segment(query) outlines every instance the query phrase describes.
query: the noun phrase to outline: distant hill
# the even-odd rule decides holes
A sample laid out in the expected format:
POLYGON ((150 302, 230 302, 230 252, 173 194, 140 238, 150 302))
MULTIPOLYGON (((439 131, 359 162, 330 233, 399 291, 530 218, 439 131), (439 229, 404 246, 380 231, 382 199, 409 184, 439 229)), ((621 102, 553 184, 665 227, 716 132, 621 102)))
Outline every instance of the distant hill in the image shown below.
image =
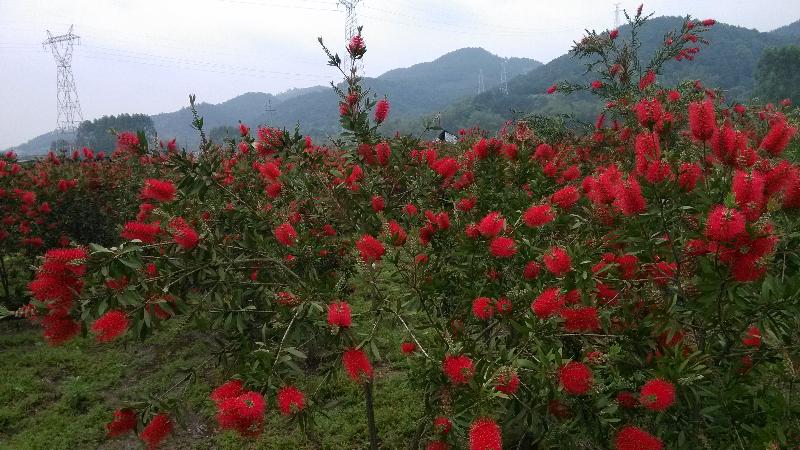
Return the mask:
MULTIPOLYGON (((590 120, 599 109, 599 104, 588 95, 546 95, 545 90, 554 83, 564 80, 576 82, 590 81, 581 62, 565 54, 551 61, 535 71, 514 78, 509 81, 509 96, 502 96, 496 90, 456 102, 448 107, 442 114, 443 125, 453 129, 478 125, 487 129, 497 129, 503 122, 512 117, 512 111, 547 113, 571 112, 590 120)), ((702 47, 694 61, 670 61, 665 64, 663 74, 658 81, 669 84, 688 79, 699 79, 706 85, 725 89, 729 99, 743 99, 751 96, 755 83, 754 72, 759 59, 765 48, 782 46, 800 43, 800 21, 769 32, 761 32, 751 29, 718 23, 705 35, 712 45, 702 47)), ((682 19, 677 17, 659 17, 651 20, 641 30, 641 55, 649 57, 662 42, 665 32, 680 26, 682 19)), ((627 26, 620 29, 621 38, 626 36, 627 26)))
MULTIPOLYGON (((389 71, 375 78, 365 77, 364 84, 378 97, 387 96, 391 102, 391 121, 415 118, 451 104, 456 100, 475 94, 478 84, 478 74, 482 70, 486 89, 499 85, 502 63, 505 62, 509 78, 524 74, 542 65, 539 61, 523 58, 502 58, 480 48, 464 48, 446 54, 435 60, 389 71)), ((198 112, 204 119, 204 127, 208 131, 216 127, 236 125, 239 121, 252 125, 267 123, 272 126, 292 128, 300 121, 304 133, 317 137, 333 135, 339 132, 337 98, 330 86, 316 86, 308 88, 291 90, 278 95, 250 92, 218 104, 201 103, 197 105, 198 112), (266 108, 268 100, 275 111, 267 113, 266 108)), ((157 131, 162 138, 177 138, 181 146, 194 147, 200 139, 191 127, 191 111, 186 107, 174 112, 151 116, 157 131)), ((54 133, 48 133, 15 148, 20 154, 45 153, 54 139, 54 133)), ((335 72, 331 70, 331 79, 335 78, 335 72)), ((392 127, 392 121, 386 125, 392 127)))

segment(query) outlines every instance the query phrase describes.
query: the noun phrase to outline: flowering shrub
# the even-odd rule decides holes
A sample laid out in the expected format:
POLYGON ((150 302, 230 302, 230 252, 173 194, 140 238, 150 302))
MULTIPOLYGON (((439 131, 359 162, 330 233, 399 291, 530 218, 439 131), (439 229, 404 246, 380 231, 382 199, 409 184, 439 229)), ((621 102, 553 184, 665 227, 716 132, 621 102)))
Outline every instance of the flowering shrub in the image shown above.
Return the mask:
MULTIPOLYGON (((343 136, 334 147, 320 146, 296 132, 241 126, 241 139, 219 147, 205 142, 197 155, 173 152, 163 157, 170 174, 145 181, 139 217, 123 226, 120 245, 49 251, 30 288, 37 301, 32 304, 50 342, 58 344, 77 334, 83 321, 101 341, 145 336, 170 321, 209 333, 221 344, 214 350, 232 379, 211 393, 220 427, 249 436, 261 433, 265 413, 291 416, 304 431, 312 428, 317 390, 305 375, 342 372, 364 392, 371 447, 377 448, 380 437, 372 414, 372 382, 383 375, 375 330, 388 328, 400 333, 408 378, 423 394, 424 411, 413 447, 426 440, 429 449, 522 447, 639 449, 784 446, 799 436, 800 408, 793 387, 798 381, 800 263, 797 209, 800 205, 800 167, 796 163, 797 112, 784 107, 726 104, 721 93, 690 81, 673 88, 659 85, 658 76, 665 60, 692 60, 703 33, 714 22, 687 19, 646 66, 636 58, 636 30, 646 22, 640 10, 631 19, 627 41, 616 31, 589 34, 572 49, 599 77, 587 86, 560 84, 549 92, 588 90, 606 100, 606 108, 588 134, 547 121, 519 121, 492 139, 474 130, 463 134, 457 143, 425 142, 409 137, 383 138, 377 131, 391 109, 362 88, 355 64, 367 51, 360 33, 349 45, 351 68, 324 46, 330 65, 342 71, 347 87, 338 89, 343 136)), ((141 428, 140 437, 151 448, 168 439, 181 399, 173 397, 138 409, 135 421, 124 405, 107 425, 110 437, 141 428)))

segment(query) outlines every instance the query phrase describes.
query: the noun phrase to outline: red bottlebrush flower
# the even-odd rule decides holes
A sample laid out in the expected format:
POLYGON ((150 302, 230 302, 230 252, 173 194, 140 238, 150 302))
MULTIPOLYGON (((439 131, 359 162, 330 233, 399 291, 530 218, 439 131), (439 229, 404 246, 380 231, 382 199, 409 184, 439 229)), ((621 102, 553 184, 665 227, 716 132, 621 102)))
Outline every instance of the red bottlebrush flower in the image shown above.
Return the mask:
POLYGON ((702 102, 694 102, 690 103, 688 108, 690 129, 695 139, 705 142, 711 139, 716 129, 716 116, 712 99, 708 98, 702 102))
POLYGON ((444 373, 453 385, 468 384, 474 375, 475 371, 472 359, 465 355, 453 356, 448 354, 443 361, 443 371, 444 373))
POLYGON ((185 250, 190 250, 196 247, 199 243, 199 235, 182 217, 176 217, 169 222, 169 226, 172 231, 172 235, 174 240, 179 246, 185 250))
POLYGON ((516 243, 512 238, 500 236, 493 239, 490 243, 490 252, 494 257, 501 258, 509 258, 513 256, 517 253, 516 243))
POLYGON ((654 411, 661 411, 665 410, 674 404, 675 400, 675 388, 673 384, 660 378, 647 381, 640 390, 639 401, 644 407, 654 411))
POLYGON ((495 308, 492 299, 487 297, 477 297, 473 302, 472 306, 472 310, 473 314, 477 319, 486 321, 493 317, 495 313, 495 308))
POLYGON ((506 225, 506 220, 501 216, 499 212, 495 211, 496 212, 491 212, 481 219, 477 226, 477 229, 484 238, 493 238, 502 232, 506 225))
POLYGON ((509 368, 499 373, 495 380, 495 389, 508 395, 514 395, 520 387, 520 380, 515 370, 509 368))
POLYGON ((571 361, 559 368, 559 382, 566 392, 575 395, 582 395, 587 393, 593 385, 593 376, 590 368, 584 364, 576 361, 571 361))
POLYGON ((566 250, 560 247, 552 247, 543 257, 544 264, 548 271, 557 277, 563 276, 563 275, 572 270, 571 259, 566 250))
POLYGON ((56 346, 64 344, 79 334, 81 329, 80 325, 67 314, 65 310, 52 310, 52 312, 41 319, 41 324, 44 330, 44 338, 49 345, 56 346))
POLYGON ((575 187, 570 185, 563 188, 559 190, 552 194, 550 201, 554 204, 564 209, 570 209, 580 198, 580 194, 575 187))
POLYGON ((750 326, 746 332, 746 336, 742 338, 742 344, 746 346, 753 347, 760 347, 762 342, 761 330, 755 326, 750 326))
POLYGON ((145 200, 150 199, 161 202, 170 202, 175 198, 176 188, 174 184, 169 180, 147 179, 144 186, 140 197, 145 200))
POLYGON ((391 220, 388 224, 388 233, 391 240, 392 245, 396 246, 400 246, 404 245, 407 239, 407 233, 395 220, 391 220))
POLYGON ((681 95, 679 91, 675 90, 669 90, 667 93, 667 98, 670 103, 674 103, 680 100, 681 99, 681 95))
POLYGON ((248 135, 250 131, 249 127, 247 125, 240 123, 239 126, 240 133, 241 137, 244 137, 248 135))
POLYGON ((765 182, 765 177, 760 173, 756 171, 748 173, 741 171, 736 171, 732 184, 732 188, 738 208, 744 213, 745 217, 748 221, 755 221, 760 217, 763 210, 766 205, 766 199, 764 194, 765 182))
POLYGON ((644 76, 642 76, 639 82, 639 90, 642 91, 651 85, 656 82, 656 74, 653 72, 648 70, 644 76))
POLYGON ((288 222, 284 222, 284 223, 280 225, 274 230, 274 234, 279 243, 285 246, 289 247, 293 246, 296 242, 298 234, 292 225, 288 222))
POLYGON ((679 184, 684 191, 691 192, 697 185, 698 181, 702 179, 703 175, 701 167, 695 163, 683 163, 680 168, 678 180, 679 184))
POLYGON ((534 261, 529 261, 523 270, 523 275, 526 280, 531 280, 537 278, 539 275, 541 268, 540 264, 534 261))
POLYGON ((127 408, 123 409, 119 409, 114 412, 114 418, 111 423, 106 424, 107 436, 111 438, 117 437, 127 433, 133 431, 137 422, 136 414, 134 410, 127 408))
POLYGON ((342 359, 344 367, 350 379, 357 383, 360 383, 366 380, 371 380, 373 376, 373 368, 367 356, 363 350, 355 348, 350 348, 343 353, 342 359))
POLYGON ((144 222, 150 218, 150 214, 155 208, 154 204, 146 203, 142 203, 139 207, 139 211, 136 217, 136 221, 140 222, 144 222))
POLYGON ((327 321, 330 326, 337 326, 343 328, 348 328, 352 325, 351 309, 348 303, 341 301, 343 302, 335 302, 328 305, 327 314, 327 321))
POLYGON ((614 29, 609 32, 609 38, 613 40, 617 38, 619 34, 619 30, 618 29, 614 29))
POLYGON ((523 215, 523 221, 527 226, 532 228, 544 225, 553 221, 555 217, 549 204, 543 204, 541 205, 535 205, 528 208, 523 215))
POLYGON ((665 261, 660 261, 653 264, 648 267, 652 281, 659 286, 666 286, 668 282, 674 278, 677 266, 676 263, 669 263, 665 261))
POLYGON ((278 407, 282 415, 289 416, 303 410, 305 406, 305 397, 302 391, 293 386, 284 386, 277 392, 277 401, 278 407))
POLYGON ((380 261, 382 257, 385 253, 385 249, 382 243, 371 235, 365 234, 356 242, 356 246, 360 254, 362 261, 367 264, 380 261))
POLYGON ((484 417, 476 419, 471 425, 469 431, 470 450, 502 450, 502 439, 501 430, 498 424, 492 419, 484 417))
POLYGON ((716 24, 716 23, 715 19, 706 19, 701 22, 701 23, 703 26, 710 27, 716 24))
POLYGON ((449 179, 453 177, 456 173, 460 167, 458 161, 453 158, 448 157, 442 158, 433 163, 431 167, 434 171, 445 179, 449 179))
POLYGON ((645 212, 647 209, 646 201, 641 192, 641 187, 635 176, 629 176, 626 180, 617 185, 616 196, 613 204, 626 216, 633 216, 645 212))
POLYGON ((437 416, 433 421, 433 428, 436 433, 441 434, 447 434, 451 431, 452 427, 452 423, 447 417, 441 416, 437 416))
POLYGON ((512 312, 513 304, 509 299, 504 297, 499 297, 495 302, 495 307, 497 311, 500 315, 505 316, 512 312))
POLYGON ((157 266, 153 263, 148 263, 145 267, 145 272, 148 277, 151 278, 158 276, 158 270, 157 266))
POLYGON ((303 301, 299 297, 289 292, 283 291, 276 293, 276 301, 280 304, 285 306, 292 307, 299 305, 303 301))
POLYGON ((403 213, 408 216, 412 217, 416 216, 418 212, 418 208, 414 205, 410 203, 406 204, 403 208, 403 213))
POLYGON ((352 36, 347 46, 348 53, 353 57, 357 59, 363 56, 366 51, 366 47, 363 39, 360 33, 352 36))
POLYGON ((531 308, 539 319, 546 319, 558 313, 564 306, 564 301, 559 292, 559 288, 548 288, 541 293, 531 304, 531 308))
POLYGON ((117 146, 121 149, 128 150, 132 149, 136 147, 140 144, 137 134, 133 132, 129 131, 122 131, 117 136, 117 146))
POLYGON ((220 426, 223 430, 234 430, 243 436, 256 436, 260 434, 263 429, 263 421, 266 403, 263 397, 260 393, 252 391, 247 391, 236 397, 226 399, 218 405, 217 419, 220 426))
POLYGON ((622 391, 617 394, 616 400, 618 404, 623 408, 630 409, 635 408, 638 403, 632 392, 628 391, 622 391))
POLYGON ((605 85, 599 80, 593 80, 590 85, 592 89, 600 89, 605 85))
POLYGON ((643 127, 652 129, 654 127, 662 120, 663 114, 663 108, 659 100, 654 98, 650 100, 644 98, 636 104, 634 108, 638 121, 643 127))
POLYGON ((664 448, 662 442, 654 436, 647 432, 635 426, 629 425, 622 428, 616 435, 614 439, 614 444, 615 450, 661 450, 664 448))
POLYGON ((797 131, 797 127, 791 127, 783 116, 779 116, 778 118, 772 121, 770 129, 761 142, 760 147, 767 151, 771 156, 777 156, 782 153, 796 133, 797 131))
POLYGON ((160 225, 157 223, 127 222, 124 226, 121 235, 122 238, 133 240, 139 239, 146 244, 151 244, 155 242, 157 236, 160 232, 160 225))
POLYGON ((382 99, 376 104, 374 116, 375 120, 378 124, 384 122, 388 115, 390 109, 390 105, 387 99, 382 99))
POLYGON ((464 212, 468 212, 472 210, 476 206, 477 202, 477 198, 473 197, 466 197, 468 198, 463 198, 458 201, 456 205, 456 208, 464 212))
POLYGON ((385 207, 385 202, 382 196, 373 196, 371 200, 371 206, 373 210, 373 211, 377 213, 382 211, 385 207))
POLYGON ((705 234, 708 239, 719 242, 728 242, 733 240, 738 236, 745 232, 745 218, 740 212, 734 209, 729 209, 722 205, 717 205, 709 214, 706 226, 705 234))
POLYGON ((239 380, 230 380, 213 390, 209 397, 214 403, 218 406, 227 399, 238 397, 243 394, 243 383, 239 380))
POLYGON ((589 332, 599 330, 600 326, 597 309, 594 307, 581 307, 569 309, 565 308, 558 311, 565 322, 564 325, 566 330, 570 332, 589 332))
POLYGON ((391 148, 387 142, 382 142, 375 145, 375 150, 378 163, 382 166, 387 166, 389 162, 391 155, 391 148))
POLYGON ((406 342, 402 342, 400 348, 401 348, 401 352, 407 355, 408 355, 412 354, 416 352, 417 346, 415 342, 405 341, 406 342))
POLYGON ((139 435, 140 439, 146 443, 148 450, 156 449, 166 438, 172 431, 174 426, 173 423, 167 415, 163 413, 159 413, 153 417, 151 421, 147 424, 139 435))
POLYGON ((549 144, 543 143, 538 145, 534 152, 533 158, 541 162, 545 162, 551 160, 555 155, 555 150, 549 144))
POLYGON ((96 340, 99 342, 109 342, 124 334, 127 330, 130 324, 129 320, 124 312, 119 310, 112 310, 107 312, 95 321, 91 327, 91 331, 96 334, 96 340))
POLYGON ((552 85, 546 89, 546 93, 548 94, 552 94, 556 92, 558 86, 556 85, 558 84, 554 84, 552 85))

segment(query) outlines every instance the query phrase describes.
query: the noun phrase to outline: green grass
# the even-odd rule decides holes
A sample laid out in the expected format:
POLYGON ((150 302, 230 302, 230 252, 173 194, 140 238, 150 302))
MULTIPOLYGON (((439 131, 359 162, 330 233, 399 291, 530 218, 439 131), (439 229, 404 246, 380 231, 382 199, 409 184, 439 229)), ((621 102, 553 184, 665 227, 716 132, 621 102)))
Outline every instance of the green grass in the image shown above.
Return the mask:
MULTIPOLYGON (((143 448, 135 435, 110 440, 106 439, 104 426, 110 419, 115 409, 126 401, 133 401, 164 391, 182 377, 183 370, 205 358, 205 346, 200 336, 173 336, 172 332, 160 333, 141 343, 131 341, 100 345, 87 338, 79 338, 61 347, 49 347, 42 339, 40 330, 22 321, 0 323, 0 450, 28 450, 130 449, 143 448)), ((213 408, 206 398, 212 387, 225 380, 219 368, 204 370, 195 382, 172 393, 193 407, 180 411, 179 426, 163 447, 171 449, 314 449, 297 425, 276 413, 274 397, 267 399, 269 406, 263 434, 257 439, 243 439, 230 432, 218 433, 213 408)), ((320 392, 318 404, 323 405, 336 398, 339 402, 314 414, 316 433, 324 449, 353 449, 368 448, 363 394, 360 388, 339 373, 329 379, 320 392)), ((383 448, 408 448, 416 422, 422 413, 420 397, 407 383, 403 374, 393 370, 391 360, 403 365, 398 354, 391 352, 384 357, 385 363, 376 369, 375 396, 376 420, 383 448)), ((397 349, 393 337, 386 336, 385 343, 397 349)))

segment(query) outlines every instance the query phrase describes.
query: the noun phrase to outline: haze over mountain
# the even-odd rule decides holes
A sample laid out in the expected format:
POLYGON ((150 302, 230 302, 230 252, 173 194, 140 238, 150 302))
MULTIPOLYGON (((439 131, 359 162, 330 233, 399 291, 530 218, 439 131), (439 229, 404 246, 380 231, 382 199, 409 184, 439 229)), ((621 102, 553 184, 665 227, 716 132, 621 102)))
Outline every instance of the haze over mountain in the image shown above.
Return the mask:
MULTIPOLYGON (((394 69, 374 78, 365 78, 364 85, 380 98, 387 96, 391 102, 391 116, 393 120, 414 118, 445 107, 457 100, 474 94, 477 90, 479 73, 483 72, 484 84, 488 90, 500 83, 503 62, 509 78, 524 74, 542 65, 539 61, 525 58, 502 58, 480 48, 464 48, 446 54, 433 61, 420 63, 407 68, 394 69)), ((207 132, 216 127, 237 125, 238 121, 252 125, 267 123, 272 126, 292 128, 299 121, 304 132, 313 136, 327 136, 338 132, 338 100, 330 86, 316 86, 311 88, 295 89, 276 95, 254 92, 246 93, 216 105, 201 103, 197 105, 198 112, 204 119, 204 126, 207 132), (274 111, 266 112, 269 100, 274 111)), ((191 127, 192 117, 188 106, 175 112, 158 114, 151 116, 160 138, 177 138, 180 144, 189 147, 195 146, 200 139, 191 127)), ((14 148, 21 154, 40 154, 47 151, 56 137, 54 133, 48 133, 14 148)))
MULTIPOLYGON (((570 112, 588 120, 598 111, 599 104, 588 95, 549 96, 544 93, 547 87, 560 80, 589 81, 581 62, 565 54, 545 64, 526 58, 501 58, 480 48, 464 48, 444 55, 433 61, 389 71, 375 78, 366 78, 365 83, 377 97, 387 96, 393 105, 386 130, 420 131, 424 118, 441 112, 443 127, 455 129, 477 125, 487 129, 495 129, 513 116, 512 111, 545 113, 570 112), (505 60, 509 77, 509 95, 502 95, 499 90, 501 65, 505 60), (486 92, 476 95, 479 71, 483 71, 486 92)), ((694 61, 668 62, 658 81, 668 84, 685 79, 700 79, 705 85, 725 88, 729 99, 750 97, 754 87, 754 71, 764 49, 800 43, 800 20, 769 32, 765 32, 719 23, 705 35, 712 45, 704 46, 694 61)), ((298 121, 304 133, 322 137, 335 134, 339 131, 336 95, 328 85, 292 90, 278 95, 250 92, 216 105, 202 103, 197 106, 207 131, 219 126, 234 126, 239 121, 252 125, 267 123, 273 126, 292 128, 298 121), (275 111, 266 112, 268 100, 275 111)), ((191 114, 187 107, 178 111, 151 116, 161 138, 176 137, 181 144, 190 147, 196 145, 198 138, 191 126, 191 114)), ((677 17, 659 17, 648 22, 641 32, 641 54, 650 55, 661 43, 666 32, 679 26, 681 19, 677 17)), ((40 154, 48 149, 55 136, 52 132, 14 148, 22 154, 40 154)), ((625 38, 627 27, 621 27, 621 37, 625 38)))

